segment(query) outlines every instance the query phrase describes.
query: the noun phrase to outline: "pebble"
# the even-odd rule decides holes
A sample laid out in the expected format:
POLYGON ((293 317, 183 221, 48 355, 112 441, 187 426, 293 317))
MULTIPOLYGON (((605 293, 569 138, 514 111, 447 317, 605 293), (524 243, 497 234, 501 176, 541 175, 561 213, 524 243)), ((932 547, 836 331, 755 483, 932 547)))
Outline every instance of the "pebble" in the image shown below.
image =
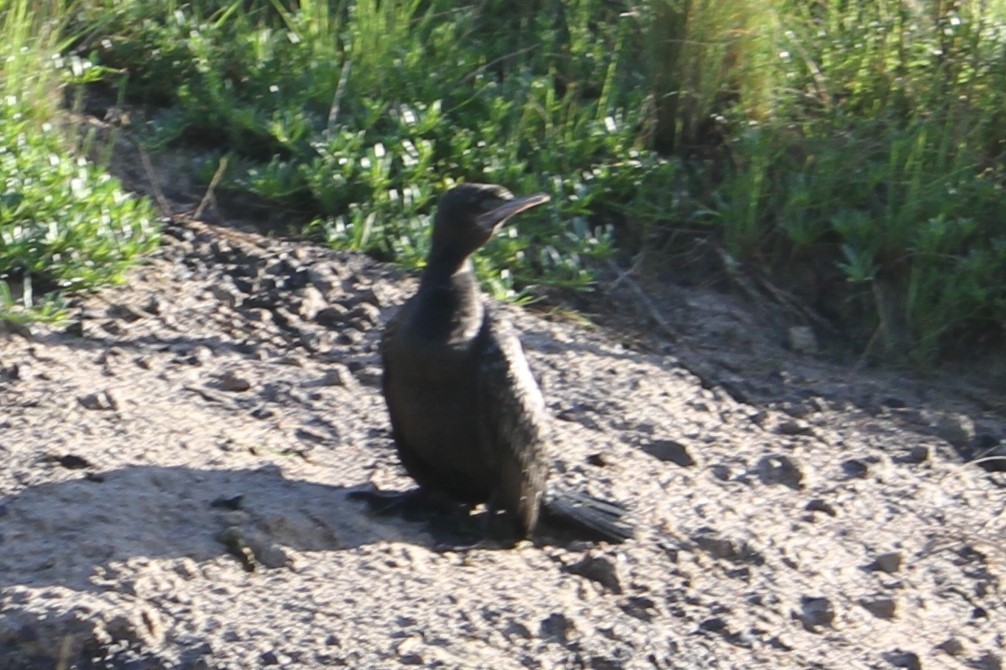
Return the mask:
POLYGON ((78 401, 84 408, 89 410, 106 411, 117 410, 118 404, 115 398, 108 390, 83 395, 78 397, 78 401))
POLYGON ((817 597, 803 596, 801 600, 799 613, 796 615, 803 625, 805 629, 811 632, 817 632, 817 629, 823 627, 831 627, 835 617, 835 612, 832 604, 829 599, 822 597, 817 597))
POLYGON ((644 452, 662 461, 671 462, 682 467, 693 467, 696 463, 694 457, 690 454, 686 446, 678 441, 668 439, 664 440, 654 440, 645 444, 641 447, 644 452))
POLYGON ((926 417, 937 435, 958 449, 963 449, 970 445, 975 436, 975 425, 971 418, 964 414, 948 413, 932 413, 926 417))
POLYGON ((903 560, 903 554, 898 551, 892 551, 877 556, 872 564, 873 569, 882 571, 888 574, 893 574, 899 571, 903 560))
POLYGON ((861 479, 866 477, 869 471, 869 466, 864 462, 858 459, 848 459, 841 464, 842 469, 846 476, 851 479, 861 479))
POLYGON ((325 370, 318 384, 324 386, 334 386, 345 387, 351 384, 353 377, 346 366, 332 366, 325 370))
POLYGON ((801 421, 785 419, 779 422, 776 427, 776 433, 783 435, 789 435, 793 436, 810 434, 812 432, 812 428, 801 421))
POLYGON ((955 657, 959 656, 963 653, 965 649, 964 645, 959 638, 951 637, 938 645, 937 648, 949 655, 955 657))
POLYGON ((900 462, 908 464, 919 464, 924 463, 930 460, 930 448, 925 445, 917 445, 912 447, 909 451, 900 458, 900 462))
POLYGON ((234 392, 243 392, 249 390, 252 385, 248 378, 235 372, 232 370, 228 370, 217 377, 219 387, 223 390, 234 392))
POLYGON ((764 563, 764 558, 761 553, 752 547, 743 539, 726 537, 716 530, 709 527, 702 527, 693 533, 690 538, 698 547, 713 557, 719 559, 723 559, 736 563, 749 563, 760 565, 764 563))
POLYGON ((881 619, 890 620, 895 617, 897 609, 896 601, 892 598, 887 596, 874 596, 859 599, 859 604, 874 616, 881 619))
POLYGON ((562 644, 567 644, 575 633, 576 627, 573 621, 563 613, 556 612, 551 614, 541 621, 539 628, 539 635, 544 638, 552 639, 562 644))
POLYGON ((833 517, 837 516, 837 511, 830 503, 820 498, 816 498, 809 501, 808 502, 805 508, 808 511, 817 512, 821 512, 833 517))
POLYGON ((582 576, 598 584, 611 593, 618 594, 623 593, 616 563, 606 556, 589 552, 579 561, 565 568, 566 572, 582 576))
POLYGON ((896 649, 884 654, 884 659, 897 668, 903 668, 907 670, 922 670, 922 665, 919 657, 916 653, 900 649, 896 649))
POLYGON ((306 321, 314 321, 319 313, 328 307, 328 303, 321 291, 312 285, 308 285, 299 291, 301 294, 300 304, 298 310, 299 315, 306 321))
POLYGON ((803 475, 797 463, 791 458, 785 455, 768 455, 760 459, 757 466, 757 473, 761 482, 766 485, 782 484, 795 490, 802 490, 803 475))

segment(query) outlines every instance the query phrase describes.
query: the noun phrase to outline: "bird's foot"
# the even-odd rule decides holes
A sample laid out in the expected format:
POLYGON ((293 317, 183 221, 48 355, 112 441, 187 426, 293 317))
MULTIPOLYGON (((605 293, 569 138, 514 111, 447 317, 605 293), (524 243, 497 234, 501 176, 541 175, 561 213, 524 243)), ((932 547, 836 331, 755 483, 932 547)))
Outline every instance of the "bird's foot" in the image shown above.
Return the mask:
POLYGON ((373 487, 353 491, 348 494, 350 498, 360 500, 366 503, 374 513, 383 516, 399 516, 408 521, 436 521, 442 519, 468 519, 470 507, 442 495, 435 491, 431 491, 421 488, 410 489, 405 491, 382 491, 373 487))
POLYGON ((417 488, 404 491, 382 491, 371 485, 369 488, 352 491, 348 494, 349 498, 365 502, 372 511, 380 515, 390 515, 399 514, 406 515, 409 511, 418 508, 430 507, 430 495, 421 488, 417 488))

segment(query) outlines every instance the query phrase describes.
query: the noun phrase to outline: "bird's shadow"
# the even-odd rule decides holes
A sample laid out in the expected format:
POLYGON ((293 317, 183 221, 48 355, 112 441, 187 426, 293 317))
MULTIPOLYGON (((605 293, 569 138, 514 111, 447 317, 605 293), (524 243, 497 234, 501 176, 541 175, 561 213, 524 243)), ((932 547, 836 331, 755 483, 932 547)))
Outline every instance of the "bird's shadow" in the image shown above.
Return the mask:
POLYGON ((135 466, 101 472, 87 472, 74 479, 30 486, 15 494, 0 497, 0 589, 12 585, 57 585, 88 589, 92 576, 102 569, 136 559, 188 558, 199 562, 227 556, 250 570, 282 567, 288 563, 290 550, 306 553, 345 550, 382 542, 404 542, 442 551, 471 544, 467 530, 437 532, 441 525, 377 516, 350 494, 367 486, 346 487, 285 478, 276 466, 250 470, 198 469, 189 467, 135 466))

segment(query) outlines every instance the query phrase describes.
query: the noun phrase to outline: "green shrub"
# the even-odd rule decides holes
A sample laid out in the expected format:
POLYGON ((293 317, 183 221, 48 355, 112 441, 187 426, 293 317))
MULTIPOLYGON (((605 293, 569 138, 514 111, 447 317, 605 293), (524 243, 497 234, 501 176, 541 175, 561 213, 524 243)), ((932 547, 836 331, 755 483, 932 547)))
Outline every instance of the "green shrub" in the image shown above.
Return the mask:
POLYGON ((118 280, 134 258, 156 247, 157 231, 150 205, 125 193, 116 181, 69 150, 68 137, 61 132, 57 115, 63 88, 67 83, 93 81, 96 73, 85 60, 51 56, 50 48, 58 47, 59 27, 56 21, 66 9, 51 6, 52 16, 36 10, 27 0, 18 0, 0 5, 0 25, 8 39, 0 48, 5 67, 0 102, 0 320, 54 319, 60 317, 61 292, 79 290, 118 280))

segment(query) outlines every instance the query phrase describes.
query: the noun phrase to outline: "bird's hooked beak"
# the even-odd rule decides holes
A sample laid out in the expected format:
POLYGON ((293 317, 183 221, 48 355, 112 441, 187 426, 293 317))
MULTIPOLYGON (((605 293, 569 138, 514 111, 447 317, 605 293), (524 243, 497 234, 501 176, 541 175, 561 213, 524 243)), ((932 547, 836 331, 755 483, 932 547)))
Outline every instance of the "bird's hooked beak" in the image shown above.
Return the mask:
POLYGON ((500 226, 513 216, 521 212, 549 201, 551 197, 544 193, 538 193, 533 195, 507 200, 501 205, 476 217, 476 224, 489 236, 500 226))

